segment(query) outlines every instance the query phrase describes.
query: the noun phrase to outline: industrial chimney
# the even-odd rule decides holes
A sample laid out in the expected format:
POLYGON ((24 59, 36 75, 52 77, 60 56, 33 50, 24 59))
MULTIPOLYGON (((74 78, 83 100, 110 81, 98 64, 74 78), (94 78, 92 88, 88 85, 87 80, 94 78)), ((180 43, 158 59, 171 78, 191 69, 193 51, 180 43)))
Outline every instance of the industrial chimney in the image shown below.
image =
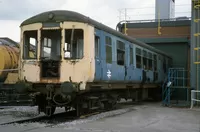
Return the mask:
POLYGON ((155 15, 155 19, 167 19, 174 18, 175 16, 175 0, 156 0, 155 5, 156 3, 155 15))

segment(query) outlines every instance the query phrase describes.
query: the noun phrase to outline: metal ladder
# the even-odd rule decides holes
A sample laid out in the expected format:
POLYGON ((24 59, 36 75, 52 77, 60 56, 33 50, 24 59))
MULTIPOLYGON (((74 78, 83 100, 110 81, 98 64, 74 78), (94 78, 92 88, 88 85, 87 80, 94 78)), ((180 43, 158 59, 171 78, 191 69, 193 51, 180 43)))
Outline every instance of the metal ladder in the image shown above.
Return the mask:
MULTIPOLYGON (((188 94, 190 89, 189 88, 191 87, 187 86, 187 82, 186 84, 188 78, 186 78, 187 74, 184 72, 189 72, 183 68, 170 68, 169 67, 167 76, 162 86, 162 103, 164 106, 168 106, 172 105, 172 95, 177 98, 179 98, 175 96, 179 96, 174 92, 177 90, 184 90, 188 91, 185 93, 187 93, 186 97, 188 97, 184 100, 187 102, 189 102, 189 96, 188 94)), ((187 105, 189 104, 184 104, 187 105)))

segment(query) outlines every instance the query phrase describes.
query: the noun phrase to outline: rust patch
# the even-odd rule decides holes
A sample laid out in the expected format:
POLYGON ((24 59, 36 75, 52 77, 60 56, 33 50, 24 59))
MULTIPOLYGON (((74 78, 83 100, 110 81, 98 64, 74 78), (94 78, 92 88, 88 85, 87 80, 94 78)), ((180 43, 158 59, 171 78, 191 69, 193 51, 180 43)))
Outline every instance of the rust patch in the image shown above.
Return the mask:
POLYGON ((158 84, 150 83, 152 84, 147 84, 135 83, 137 82, 133 83, 125 83, 121 82, 120 84, 119 82, 113 83, 115 82, 111 83, 104 82, 101 82, 97 83, 87 83, 87 89, 95 88, 106 89, 127 89, 128 86, 130 90, 131 89, 134 89, 143 88, 147 89, 152 88, 157 88, 158 86, 158 84))
POLYGON ((58 78, 40 78, 40 83, 60 83, 60 79, 58 78))

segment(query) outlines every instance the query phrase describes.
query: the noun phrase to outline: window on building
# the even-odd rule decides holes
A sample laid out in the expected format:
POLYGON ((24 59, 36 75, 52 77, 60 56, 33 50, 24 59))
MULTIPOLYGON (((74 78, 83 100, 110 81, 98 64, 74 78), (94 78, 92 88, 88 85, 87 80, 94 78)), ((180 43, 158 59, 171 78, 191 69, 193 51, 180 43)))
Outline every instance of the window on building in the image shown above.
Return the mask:
POLYGON ((81 29, 66 29, 65 32, 65 58, 75 59, 79 59, 83 58, 84 52, 84 31, 81 29))
POLYGON ((99 49, 100 44, 100 40, 99 36, 95 36, 95 57, 98 57, 96 58, 100 57, 100 50, 99 52, 100 47, 99 49))
POLYGON ((141 58, 142 60, 141 55, 141 49, 137 48, 136 49, 136 53, 135 51, 136 55, 136 68, 141 68, 142 62, 141 58))
POLYGON ((134 48, 130 47, 130 54, 129 52, 130 57, 129 55, 130 61, 130 65, 134 64, 133 63, 133 49, 134 48))
POLYGON ((147 55, 147 51, 143 50, 143 69, 147 70, 148 69, 148 65, 147 60, 148 60, 147 55))
POLYGON ((148 63, 148 68, 149 70, 153 70, 153 64, 152 66, 153 61, 153 58, 152 53, 148 53, 148 58, 149 56, 148 63))
POLYGON ((118 40, 117 41, 117 64, 120 65, 125 65, 125 44, 122 42, 118 40))
POLYGON ((153 61, 154 59, 154 71, 157 71, 157 55, 154 54, 153 61))
POLYGON ((105 38, 106 46, 106 63, 112 63, 112 39, 110 37, 106 36, 105 38))

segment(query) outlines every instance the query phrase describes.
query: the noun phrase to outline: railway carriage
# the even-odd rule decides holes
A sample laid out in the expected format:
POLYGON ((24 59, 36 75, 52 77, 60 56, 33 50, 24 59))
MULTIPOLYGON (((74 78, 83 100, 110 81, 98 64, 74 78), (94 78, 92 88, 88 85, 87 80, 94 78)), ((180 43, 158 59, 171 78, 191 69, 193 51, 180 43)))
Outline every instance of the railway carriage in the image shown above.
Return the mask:
POLYGON ((155 93, 160 90, 160 85, 164 80, 167 69, 172 61, 172 59, 169 55, 146 44, 135 39, 131 38, 104 25, 81 14, 71 11, 57 10, 42 13, 25 20, 21 25, 21 48, 19 64, 19 80, 16 87, 20 93, 28 93, 33 99, 35 105, 38 105, 40 111, 48 115, 52 115, 54 112, 56 107, 63 107, 67 110, 72 107, 76 110, 78 115, 97 109, 108 109, 114 107, 118 99, 123 98, 137 100, 142 100, 151 97, 155 97, 155 93), (32 43, 36 48, 35 56, 29 56, 29 51, 32 43))

